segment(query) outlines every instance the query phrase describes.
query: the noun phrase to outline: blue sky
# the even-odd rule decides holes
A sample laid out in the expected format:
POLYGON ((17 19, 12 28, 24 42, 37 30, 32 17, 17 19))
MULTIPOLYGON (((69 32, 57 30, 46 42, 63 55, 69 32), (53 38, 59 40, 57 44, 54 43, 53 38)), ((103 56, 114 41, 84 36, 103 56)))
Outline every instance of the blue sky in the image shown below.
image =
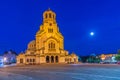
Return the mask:
POLYGON ((93 53, 115 53, 120 47, 120 1, 118 0, 2 0, 0 3, 0 53, 2 53, 7 50, 12 49, 16 51, 18 53, 25 50, 27 48, 27 44, 32 40, 35 39, 35 35, 39 27, 42 22, 42 16, 43 12, 49 8, 51 8, 57 15, 57 22, 60 29, 60 31, 63 35, 65 40, 65 49, 71 52, 69 53, 74 52, 79 55, 87 55, 93 53), (89 35, 92 30, 95 34, 96 35, 92 36, 89 35))

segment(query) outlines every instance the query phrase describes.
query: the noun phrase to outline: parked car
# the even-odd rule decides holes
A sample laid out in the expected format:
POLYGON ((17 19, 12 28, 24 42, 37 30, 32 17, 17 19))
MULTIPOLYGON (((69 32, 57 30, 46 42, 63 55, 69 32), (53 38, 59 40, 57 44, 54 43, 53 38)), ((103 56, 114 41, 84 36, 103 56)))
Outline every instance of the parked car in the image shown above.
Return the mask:
POLYGON ((117 64, 120 64, 120 62, 117 62, 117 64))
POLYGON ((110 64, 110 62, 108 61, 101 61, 100 64, 110 64))

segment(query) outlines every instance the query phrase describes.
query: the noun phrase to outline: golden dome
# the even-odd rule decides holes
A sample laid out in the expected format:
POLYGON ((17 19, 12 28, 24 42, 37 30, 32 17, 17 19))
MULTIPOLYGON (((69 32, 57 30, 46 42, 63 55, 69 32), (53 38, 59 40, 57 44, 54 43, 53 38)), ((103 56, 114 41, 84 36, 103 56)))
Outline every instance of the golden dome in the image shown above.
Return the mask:
POLYGON ((71 56, 76 56, 76 54, 74 53, 72 53, 71 56))
POLYGON ((37 41, 34 40, 30 41, 28 45, 28 49, 34 49, 36 46, 36 42, 37 41))
POLYGON ((44 23, 46 21, 54 21, 55 23, 56 19, 56 15, 55 12, 53 12, 50 8, 44 12, 43 15, 43 19, 44 23))
POLYGON ((30 44, 35 44, 35 40, 33 40, 28 43, 30 44))

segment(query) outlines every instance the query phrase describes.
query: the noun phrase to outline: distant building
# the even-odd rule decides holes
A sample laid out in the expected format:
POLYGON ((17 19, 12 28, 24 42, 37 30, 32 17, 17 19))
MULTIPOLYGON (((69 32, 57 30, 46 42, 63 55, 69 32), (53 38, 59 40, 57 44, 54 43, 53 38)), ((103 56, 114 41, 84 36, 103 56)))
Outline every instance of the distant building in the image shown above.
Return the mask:
POLYGON ((11 50, 6 52, 3 54, 4 59, 4 63, 9 63, 7 64, 11 63, 15 63, 16 61, 16 56, 17 56, 16 52, 15 52, 11 50))
POLYGON ((29 42, 28 47, 26 51, 24 52, 26 53, 22 53, 17 56, 17 63, 20 64, 32 64, 49 63, 74 63, 78 62, 78 56, 75 54, 73 54, 69 55, 68 51, 64 50, 64 38, 62 34, 60 33, 59 28, 56 21, 56 14, 51 10, 50 9, 46 10, 43 14, 43 22, 40 26, 40 28, 36 34, 35 40, 30 41, 30 44, 29 42))
POLYGON ((4 57, 2 56, 0 56, 0 64, 3 64, 4 57))
POLYGON ((116 54, 101 54, 100 57, 103 62, 116 62, 115 58, 116 54))

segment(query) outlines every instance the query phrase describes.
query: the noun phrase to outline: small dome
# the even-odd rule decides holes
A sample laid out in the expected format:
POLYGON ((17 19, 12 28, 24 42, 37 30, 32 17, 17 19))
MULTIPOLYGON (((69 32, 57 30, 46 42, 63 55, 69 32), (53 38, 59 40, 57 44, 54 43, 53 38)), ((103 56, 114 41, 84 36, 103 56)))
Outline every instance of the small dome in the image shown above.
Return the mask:
POLYGON ((47 13, 54 13, 49 7, 48 10, 47 10, 42 14, 47 13))
POLYGON ((72 53, 71 56, 76 56, 76 54, 74 53, 72 53))
POLYGON ((36 45, 36 41, 35 40, 31 40, 33 41, 30 41, 28 45, 28 49, 34 49, 36 45))
POLYGON ((20 52, 21 55, 26 53, 24 53, 24 52, 20 52))
POLYGON ((33 40, 28 43, 30 44, 35 44, 35 40, 33 40))

